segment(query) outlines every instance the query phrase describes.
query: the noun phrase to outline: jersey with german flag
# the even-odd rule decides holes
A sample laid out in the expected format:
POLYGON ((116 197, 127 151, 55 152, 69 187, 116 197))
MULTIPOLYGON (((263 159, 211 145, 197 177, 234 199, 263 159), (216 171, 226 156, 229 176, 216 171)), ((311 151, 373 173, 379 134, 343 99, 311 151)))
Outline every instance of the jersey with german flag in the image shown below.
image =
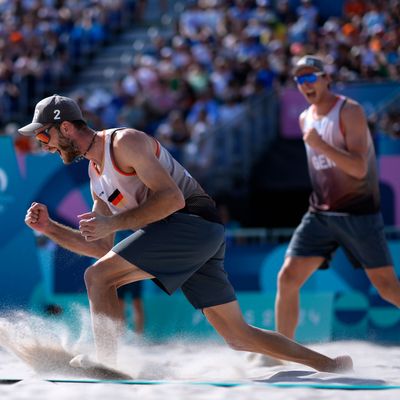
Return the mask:
MULTIPOLYGON (((351 214, 365 214, 374 213, 379 210, 380 202, 379 190, 375 154, 374 148, 370 133, 368 131, 368 152, 367 156, 368 170, 366 176, 362 179, 355 178, 347 174, 341 169, 337 167, 335 163, 322 153, 306 144, 306 148, 310 178, 312 183, 313 191, 310 197, 310 210, 318 212, 333 212, 351 214)), ((333 147, 347 151, 345 134, 340 123, 340 113, 347 99, 342 96, 338 96, 336 103, 328 113, 322 117, 315 117, 313 105, 303 112, 303 132, 315 128, 324 141, 333 147)))
MULTIPOLYGON (((91 180, 92 189, 97 196, 106 203, 113 214, 117 214, 137 207, 145 202, 150 194, 150 191, 137 176, 135 173, 125 173, 118 168, 114 161, 112 151, 114 132, 124 128, 113 129, 105 130, 103 135, 104 157, 102 171, 91 161, 89 164, 89 176, 91 180)), ((165 148, 161 146, 159 142, 154 139, 157 144, 156 154, 162 166, 165 168, 182 192, 186 200, 191 198, 204 199, 208 202, 213 202, 194 178, 187 172, 185 168, 176 161, 165 148)))

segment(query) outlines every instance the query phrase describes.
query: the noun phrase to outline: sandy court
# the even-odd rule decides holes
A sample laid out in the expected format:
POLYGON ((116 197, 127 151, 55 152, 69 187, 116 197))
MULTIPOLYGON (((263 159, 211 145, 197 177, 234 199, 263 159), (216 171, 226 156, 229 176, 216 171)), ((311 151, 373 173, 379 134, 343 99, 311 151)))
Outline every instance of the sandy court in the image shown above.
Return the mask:
MULTIPOLYGON (((0 378, 25 378, 20 383, 0 385, 0 398, 13 400, 28 399, 32 400, 57 399, 94 399, 99 400, 115 398, 119 400, 137 398, 142 400, 161 399, 224 399, 235 400, 260 399, 340 399, 387 400, 400 398, 400 390, 373 390, 367 391, 333 390, 302 388, 279 388, 250 382, 255 379, 265 382, 302 382, 306 379, 317 382, 334 383, 390 384, 400 385, 400 347, 383 346, 365 342, 349 341, 312 345, 311 347, 328 355, 349 354, 354 358, 355 372, 347 375, 319 374, 304 366, 297 364, 289 364, 282 366, 265 366, 257 359, 250 359, 247 353, 236 352, 219 343, 209 342, 199 342, 193 339, 181 338, 167 344, 149 344, 139 340, 123 343, 120 352, 120 365, 124 371, 141 380, 179 380, 180 383, 156 385, 140 385, 69 383, 53 383, 44 381, 28 366, 12 354, 2 349, 0 353, 0 378), (250 384, 229 388, 190 384, 181 381, 196 381, 241 382, 250 384)), ((45 376, 51 375, 51 371, 46 371, 45 376)))

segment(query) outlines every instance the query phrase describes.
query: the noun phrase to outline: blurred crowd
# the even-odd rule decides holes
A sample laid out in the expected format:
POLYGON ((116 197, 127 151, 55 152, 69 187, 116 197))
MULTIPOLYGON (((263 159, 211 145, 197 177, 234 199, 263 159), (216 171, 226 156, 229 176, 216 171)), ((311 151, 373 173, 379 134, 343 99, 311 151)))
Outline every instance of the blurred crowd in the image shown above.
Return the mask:
POLYGON ((1 0, 0 5, 0 124, 25 118, 31 111, 32 103, 69 81, 78 70, 89 61, 96 51, 128 23, 129 16, 133 16, 134 0, 100 0, 96 1, 86 0, 1 0))
MULTIPOLYGON (((169 36, 153 30, 146 51, 136 51, 129 72, 115 80, 112 90, 100 87, 91 91, 82 90, 72 94, 81 106, 90 125, 97 129, 114 126, 128 126, 143 130, 159 138, 179 159, 183 153, 200 155, 196 161, 206 168, 209 162, 203 138, 214 127, 240 119, 246 111, 249 99, 280 87, 293 84, 290 73, 293 63, 304 54, 316 54, 324 58, 335 81, 381 80, 385 79, 398 80, 400 76, 400 0, 344 0, 341 16, 323 18, 320 8, 310 0, 302 0, 295 6, 287 0, 188 0, 176 21, 174 34, 169 36)), ((135 8, 134 1, 114 0, 83 1, 65 0, 21 0, 12 2, 0 1, 1 21, 0 40, 1 114, 6 122, 21 109, 21 102, 36 98, 47 87, 56 87, 74 73, 75 61, 87 58, 115 30, 123 26, 122 17, 135 8)), ((142 9, 145 4, 143 0, 138 3, 142 9)))

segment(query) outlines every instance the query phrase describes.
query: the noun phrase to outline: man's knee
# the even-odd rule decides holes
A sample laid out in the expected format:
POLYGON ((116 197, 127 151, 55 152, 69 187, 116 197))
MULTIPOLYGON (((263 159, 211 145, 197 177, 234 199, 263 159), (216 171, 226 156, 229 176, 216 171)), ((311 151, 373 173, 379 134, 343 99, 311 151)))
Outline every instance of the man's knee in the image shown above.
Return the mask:
POLYGON ((88 293, 92 291, 93 289, 101 287, 106 287, 110 284, 107 280, 105 274, 102 273, 103 268, 99 268, 99 262, 96 262, 95 264, 89 267, 85 270, 84 276, 84 280, 88 293))
POLYGON ((295 289, 300 288, 303 282, 304 278, 302 273, 301 268, 297 268, 295 263, 291 262, 285 262, 278 275, 278 288, 283 289, 283 288, 288 289, 295 289))

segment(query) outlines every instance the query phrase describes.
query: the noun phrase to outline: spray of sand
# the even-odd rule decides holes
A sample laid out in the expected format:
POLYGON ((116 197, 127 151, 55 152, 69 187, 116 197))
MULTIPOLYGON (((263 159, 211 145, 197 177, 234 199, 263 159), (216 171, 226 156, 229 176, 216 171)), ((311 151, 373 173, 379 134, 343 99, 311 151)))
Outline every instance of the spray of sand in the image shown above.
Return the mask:
POLYGON ((131 336, 129 341, 121 341, 119 354, 118 371, 95 363, 90 358, 78 356, 83 353, 93 357, 94 351, 91 329, 90 316, 87 309, 76 306, 77 310, 74 323, 66 323, 55 318, 44 318, 23 312, 14 313, 0 318, 0 345, 19 358, 42 377, 50 378, 87 377, 98 379, 133 379, 156 380, 160 379, 183 380, 222 379, 231 380, 249 377, 249 365, 246 354, 233 351, 219 342, 199 340, 198 338, 176 335, 172 341, 160 343, 151 342, 139 337, 131 336), (78 333, 76 327, 80 327, 78 333))
POLYGON ((88 341, 90 331, 87 313, 81 310, 81 317, 77 324, 82 327, 77 341, 72 339, 72 331, 64 323, 51 319, 46 319, 24 312, 17 312, 0 318, 0 345, 26 363, 38 374, 45 377, 89 377, 97 379, 132 379, 130 375, 96 363, 88 356, 82 357, 82 353, 93 354, 93 347, 90 351, 88 341))

